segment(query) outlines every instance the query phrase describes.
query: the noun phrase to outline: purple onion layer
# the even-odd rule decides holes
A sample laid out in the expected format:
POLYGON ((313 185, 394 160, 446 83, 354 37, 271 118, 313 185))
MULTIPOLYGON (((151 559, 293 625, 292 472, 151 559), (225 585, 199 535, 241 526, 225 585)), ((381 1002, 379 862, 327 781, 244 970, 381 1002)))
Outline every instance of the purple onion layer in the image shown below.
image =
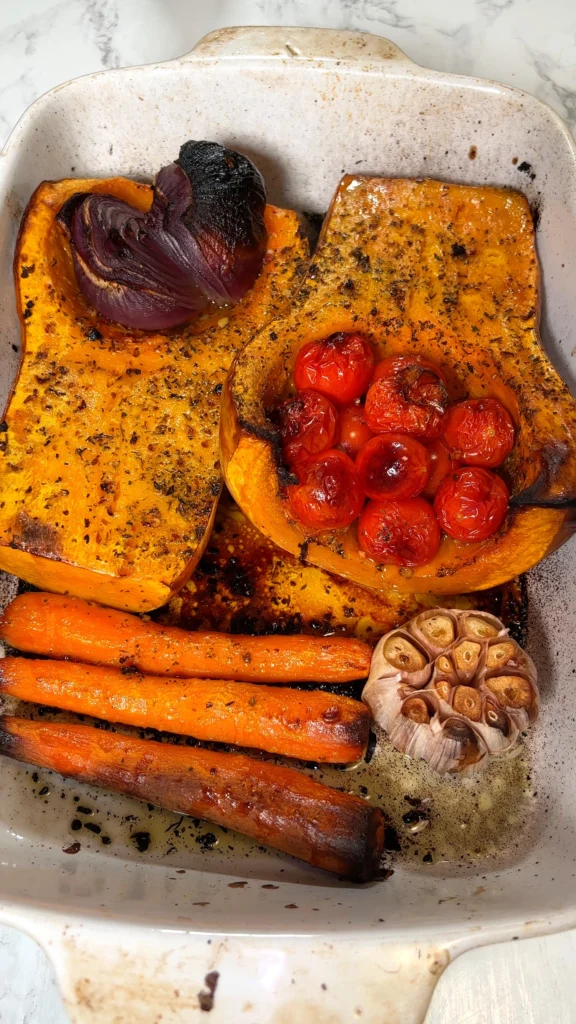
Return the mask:
POLYGON ((94 193, 76 193, 64 204, 57 217, 69 238, 78 285, 86 300, 103 316, 132 329, 163 330, 182 324, 214 303, 219 306, 237 303, 253 284, 261 268, 266 246, 264 215, 266 199, 263 177, 247 157, 214 143, 189 141, 182 146, 177 160, 159 171, 153 189, 153 203, 147 214, 112 196, 94 193))

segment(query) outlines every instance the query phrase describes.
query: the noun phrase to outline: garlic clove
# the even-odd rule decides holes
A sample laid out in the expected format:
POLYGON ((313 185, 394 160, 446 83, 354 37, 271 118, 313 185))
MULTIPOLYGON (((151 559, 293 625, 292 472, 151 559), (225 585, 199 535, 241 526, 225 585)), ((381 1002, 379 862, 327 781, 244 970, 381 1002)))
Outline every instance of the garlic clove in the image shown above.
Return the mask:
POLYGON ((528 725, 526 712, 523 710, 519 712, 503 711, 491 695, 484 695, 483 700, 483 712, 482 721, 474 725, 475 729, 483 739, 491 756, 503 755, 509 752, 516 744, 520 731, 528 725))
POLYGON ((444 679, 437 679, 431 684, 438 693, 442 700, 449 703, 453 687, 449 681, 444 679))
POLYGON ((482 648, 480 643, 468 640, 461 640, 452 649, 451 656, 459 677, 462 682, 467 683, 473 678, 479 663, 482 648))
POLYGON ((517 645, 511 640, 496 640, 493 644, 489 645, 486 652, 485 665, 486 669, 501 668, 513 659, 517 651, 517 645))
POLYGON ((479 640, 487 640, 499 636, 507 635, 507 630, 499 619, 489 613, 476 611, 474 612, 464 612, 459 614, 459 635, 462 637, 468 637, 479 640))
POLYGON ((449 657, 445 655, 441 655, 436 659, 436 664, 439 671, 445 674, 452 674, 454 670, 452 663, 449 657))
POLYGON ((378 679, 394 680, 398 683, 402 682, 417 688, 424 686, 428 681, 432 672, 432 666, 429 658, 424 648, 407 632, 400 630, 393 630, 379 641, 373 653, 368 685, 378 679))
POLYGON ((440 609, 431 609, 417 615, 410 624, 410 631, 424 646, 432 656, 436 656, 452 644, 456 638, 458 631, 457 617, 451 611, 440 609))
POLYGON ((482 697, 478 690, 468 686, 461 685, 456 688, 452 700, 452 705, 455 711, 474 722, 479 722, 482 717, 482 697))
POLYGON ((440 679, 444 679, 449 682, 452 687, 456 686, 462 681, 450 656, 446 654, 442 654, 435 659, 433 670, 433 680, 440 679))
POLYGON ((535 686, 537 679, 537 670, 530 656, 517 644, 507 637, 489 641, 485 648, 482 664, 478 674, 482 681, 491 676, 509 674, 518 674, 525 675, 535 686))
POLYGON ((434 719, 430 726, 417 727, 423 732, 427 730, 429 735, 427 742, 422 738, 419 745, 431 767, 440 774, 451 774, 475 771, 487 755, 487 748, 482 738, 459 716, 454 715, 441 722, 434 719))
POLYGON ((422 670, 426 665, 428 661, 426 655, 404 636, 400 634, 395 634, 388 639, 385 644, 383 650, 383 654, 388 663, 398 670, 408 673, 413 673, 422 670))
POLYGON ((485 685, 496 698, 501 708, 524 709, 530 707, 534 700, 532 686, 528 679, 519 675, 498 675, 485 680, 485 685))
POLYGON ((511 724, 509 716, 494 703, 487 699, 485 703, 484 718, 487 725, 491 728, 496 729, 502 733, 506 737, 510 735, 511 729, 511 724))
POLYGON ((402 713, 404 717, 417 724, 426 724, 430 722, 430 715, 428 707, 425 701, 420 697, 411 696, 402 704, 402 713))

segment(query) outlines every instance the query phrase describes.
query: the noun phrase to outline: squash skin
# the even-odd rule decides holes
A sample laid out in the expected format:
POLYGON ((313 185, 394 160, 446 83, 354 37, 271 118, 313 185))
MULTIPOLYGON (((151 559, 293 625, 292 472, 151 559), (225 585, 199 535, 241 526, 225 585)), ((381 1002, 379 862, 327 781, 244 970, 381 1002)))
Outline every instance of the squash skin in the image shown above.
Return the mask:
POLYGON ((441 182, 345 176, 338 187, 306 280, 285 315, 270 323, 236 358, 223 394, 221 444, 227 485, 240 506, 257 528, 292 555, 304 551, 308 562, 373 589, 456 594, 493 587, 529 569, 568 537, 574 511, 561 505, 576 499, 576 403, 542 349, 538 338, 539 280, 532 216, 524 196, 508 190, 445 184, 441 182), (347 531, 313 534, 293 519, 285 498, 277 435, 266 413, 289 389, 295 357, 303 344, 342 331, 361 331, 372 341, 378 360, 395 353, 419 354, 436 363, 446 374, 451 400, 494 395, 507 407, 517 427, 516 443, 502 470, 519 505, 512 505, 502 530, 484 542, 466 545, 444 537, 438 554, 429 564, 411 569, 376 565, 359 549, 355 523, 347 531), (530 502, 549 503, 549 507, 533 507, 530 502))
POLYGON ((233 357, 251 335, 279 311, 303 269, 308 247, 296 213, 267 206, 268 249, 260 277, 238 306, 205 314, 187 326, 162 333, 131 331, 102 319, 86 304, 78 290, 68 244, 54 218, 66 199, 79 190, 111 193, 144 210, 151 204, 151 188, 126 179, 72 180, 42 183, 33 195, 23 220, 15 257, 15 279, 23 336, 21 366, 4 418, 8 430, 0 437, 0 567, 46 590, 69 593, 130 611, 147 611, 162 605, 188 580, 208 541, 222 482, 218 438, 220 393, 233 357))

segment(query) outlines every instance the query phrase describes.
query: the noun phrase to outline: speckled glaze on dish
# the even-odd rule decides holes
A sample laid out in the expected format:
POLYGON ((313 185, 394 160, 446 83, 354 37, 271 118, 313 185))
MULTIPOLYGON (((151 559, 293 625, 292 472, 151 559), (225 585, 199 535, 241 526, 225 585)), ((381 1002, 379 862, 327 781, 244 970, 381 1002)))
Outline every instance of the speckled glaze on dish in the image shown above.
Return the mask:
MULTIPOLYGON (((539 670, 543 713, 531 739, 540 813, 535 839, 511 867, 469 875, 414 872, 399 864, 390 880, 359 888, 339 883, 286 859, 239 855, 221 864, 199 849, 183 866, 165 857, 139 857, 133 846, 110 851, 84 839, 79 856, 64 852, 76 839, 68 829, 71 796, 83 790, 54 782, 55 798, 48 806, 31 796, 30 774, 6 761, 2 763, 0 910, 2 919, 27 930, 45 945, 57 968, 72 1019, 79 1022, 189 1021, 202 1016, 201 1004, 212 1001, 211 1024, 231 1020, 280 1024, 297 1019, 344 1024, 354 1020, 409 1024, 421 1021, 437 978, 452 957, 473 945, 576 925, 576 868, 573 839, 576 810, 576 753, 573 692, 576 669, 576 639, 573 628, 575 551, 571 542, 530 575, 530 650, 539 670), (60 799, 67 819, 53 809, 60 799)), ((19 338, 10 273, 17 226, 26 203, 41 178, 122 174, 146 178, 175 155, 183 138, 210 138, 247 152, 264 172, 272 201, 322 213, 343 171, 416 176, 522 188, 538 216, 538 245, 544 284, 544 341, 557 366, 572 386, 576 380, 573 240, 576 227, 576 154, 560 118, 533 98, 500 85, 431 72, 415 66, 391 43, 373 36, 316 30, 226 29, 208 36, 190 55, 172 63, 93 75, 62 86, 37 101, 15 129, 0 160, 0 301, 1 401, 5 400, 17 369, 19 338)), ((12 594, 15 582, 3 580, 2 597, 12 594)))

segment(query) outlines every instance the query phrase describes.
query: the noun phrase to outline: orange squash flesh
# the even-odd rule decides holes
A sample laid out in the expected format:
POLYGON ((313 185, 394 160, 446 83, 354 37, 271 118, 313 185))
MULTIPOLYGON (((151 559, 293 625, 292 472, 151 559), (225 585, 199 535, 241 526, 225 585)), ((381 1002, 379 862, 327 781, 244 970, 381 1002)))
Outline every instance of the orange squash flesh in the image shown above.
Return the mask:
POLYGON ((296 213, 267 206, 268 249, 260 277, 238 306, 204 315, 186 327, 162 333, 131 331, 99 318, 79 294, 67 243, 54 218, 66 199, 79 190, 111 193, 142 209, 149 208, 152 189, 125 179, 73 180, 44 183, 35 191, 23 220, 15 260, 16 289, 23 332, 22 363, 4 418, 7 428, 0 440, 0 567, 46 590, 70 593, 128 610, 143 611, 162 606, 190 575, 207 543, 221 486, 218 432, 221 387, 234 355, 281 307, 302 268, 307 249, 296 213))
POLYGON ((239 353, 225 386, 221 423, 221 441, 227 486, 253 524, 287 552, 303 554, 310 563, 375 590, 393 588, 402 592, 463 593, 495 586, 532 567, 568 536, 573 510, 552 505, 576 499, 576 403, 541 348, 538 335, 539 281, 532 217, 524 196, 507 190, 418 181, 345 176, 337 191, 307 277, 285 314, 270 323, 239 353), (295 359, 302 344, 341 331, 362 331, 373 344, 377 359, 396 353, 419 354, 436 363, 447 376, 451 400, 492 394, 508 408, 517 426, 516 444, 503 469, 512 493, 553 507, 511 506, 503 529, 483 543, 465 544, 444 537, 438 555, 426 565, 410 569, 377 564, 365 556, 358 544, 355 523, 346 531, 314 534, 293 519, 286 499, 275 431, 266 413, 289 391, 295 359))

